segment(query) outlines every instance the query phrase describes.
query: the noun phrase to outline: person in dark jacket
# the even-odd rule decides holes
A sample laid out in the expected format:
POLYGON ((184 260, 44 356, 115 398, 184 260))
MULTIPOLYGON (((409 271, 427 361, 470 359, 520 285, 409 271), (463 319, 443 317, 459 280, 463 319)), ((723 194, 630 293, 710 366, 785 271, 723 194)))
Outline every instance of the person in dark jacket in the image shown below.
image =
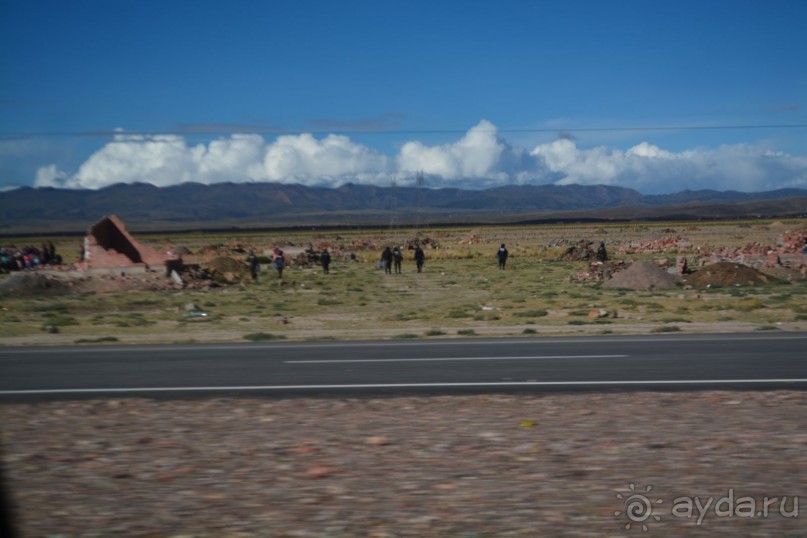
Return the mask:
POLYGON ((400 248, 396 246, 392 251, 394 267, 396 275, 402 272, 401 266, 402 266, 403 255, 400 248))
POLYGON ((392 274, 392 264, 393 256, 392 251, 390 247, 386 247, 382 254, 381 259, 384 264, 384 269, 386 274, 392 274))
POLYGON ((278 278, 282 278, 283 271, 285 267, 285 259, 282 250, 278 250, 273 263, 278 272, 278 278))
POLYGON ((249 266, 251 276, 253 281, 257 280, 258 276, 259 266, 259 261, 253 250, 249 250, 247 258, 247 262, 249 266))
POLYGON ((603 262, 607 261, 608 257, 606 249, 604 242, 601 241, 599 245, 597 253, 597 257, 598 261, 603 262))
POLYGON ((496 255, 498 262, 498 267, 500 270, 504 270, 506 265, 507 260, 509 256, 508 250, 506 248, 504 243, 502 243, 496 255))
POLYGON ((327 249, 324 249, 320 257, 320 261, 323 268, 324 274, 329 274, 329 267, 331 260, 331 256, 327 249))
POLYGON ((425 253, 418 244, 415 249, 414 256, 417 268, 417 272, 421 274, 425 258, 425 253))

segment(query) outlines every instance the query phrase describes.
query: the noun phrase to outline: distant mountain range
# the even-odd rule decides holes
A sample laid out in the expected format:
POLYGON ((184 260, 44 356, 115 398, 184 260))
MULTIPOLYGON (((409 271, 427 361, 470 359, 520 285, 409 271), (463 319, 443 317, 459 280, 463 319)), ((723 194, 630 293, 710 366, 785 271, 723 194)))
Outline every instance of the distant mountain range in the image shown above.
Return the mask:
POLYGON ((162 188, 147 184, 120 184, 97 190, 74 190, 47 188, 22 188, 0 193, 0 234, 52 232, 82 232, 105 215, 117 214, 130 229, 146 231, 187 229, 266 228, 305 226, 367 226, 528 222, 570 220, 690 219, 788 217, 807 215, 807 189, 785 189, 756 193, 704 190, 662 195, 644 195, 632 189, 612 186, 551 185, 531 186, 508 186, 479 190, 384 187, 347 184, 337 188, 311 187, 293 184, 265 183, 222 183, 210 185, 186 183, 162 188))

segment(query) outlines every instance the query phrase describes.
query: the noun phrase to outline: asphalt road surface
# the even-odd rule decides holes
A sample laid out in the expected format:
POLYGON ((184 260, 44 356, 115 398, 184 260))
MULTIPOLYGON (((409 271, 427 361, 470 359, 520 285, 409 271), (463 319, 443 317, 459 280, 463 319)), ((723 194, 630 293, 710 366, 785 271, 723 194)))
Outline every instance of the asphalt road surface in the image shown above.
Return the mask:
POLYGON ((807 334, 802 333, 754 334, 668 335, 440 340, 299 342, 254 344, 227 344, 0 348, 0 400, 56 399, 125 396, 178 397, 249 394, 291 396, 424 393, 428 394, 594 390, 807 389, 807 334))

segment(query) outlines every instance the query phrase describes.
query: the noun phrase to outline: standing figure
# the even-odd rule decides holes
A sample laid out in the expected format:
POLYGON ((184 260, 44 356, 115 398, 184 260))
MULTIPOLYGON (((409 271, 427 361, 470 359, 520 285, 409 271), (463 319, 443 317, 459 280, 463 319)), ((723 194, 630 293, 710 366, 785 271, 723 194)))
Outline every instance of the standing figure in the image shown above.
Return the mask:
POLYGON ((423 250, 421 248, 418 244, 415 249, 414 256, 416 263, 418 273, 422 273, 422 270, 425 259, 425 255, 423 250))
POLYGON ((324 274, 329 274, 329 267, 331 260, 331 256, 327 249, 324 249, 320 257, 320 261, 322 265, 324 274))
POLYGON ((381 259, 384 265, 385 274, 391 274, 392 270, 392 266, 393 254, 390 247, 386 247, 382 254, 381 259))
POLYGON ((259 264, 258 259, 253 250, 249 250, 247 258, 247 262, 249 266, 250 270, 251 277, 254 282, 258 278, 259 264))
POLYGON ((603 241, 601 241, 599 245, 597 253, 597 257, 598 261, 603 262, 607 261, 608 258, 606 249, 605 245, 603 241))
POLYGON ((392 253, 395 271, 396 275, 402 273, 401 268, 403 256, 400 248, 395 246, 392 253))
POLYGON ((509 255, 508 251, 506 248, 504 243, 502 243, 499 249, 496 254, 498 262, 498 267, 500 270, 504 270, 506 265, 507 260, 509 255))
POLYGON ((278 250, 277 254, 275 255, 274 264, 278 272, 278 278, 282 278, 283 271, 285 267, 285 261, 284 256, 282 250, 278 250))

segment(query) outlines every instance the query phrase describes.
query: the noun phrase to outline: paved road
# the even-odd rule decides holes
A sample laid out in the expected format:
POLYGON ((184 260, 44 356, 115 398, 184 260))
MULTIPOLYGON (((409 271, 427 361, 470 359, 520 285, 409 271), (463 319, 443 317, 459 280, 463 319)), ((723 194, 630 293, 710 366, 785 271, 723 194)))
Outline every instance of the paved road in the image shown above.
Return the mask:
POLYGON ((604 390, 724 388, 807 390, 807 333, 750 334, 609 336, 573 338, 531 338, 354 342, 298 342, 294 343, 0 348, 0 400, 121 396, 128 395, 175 397, 198 395, 266 394, 277 395, 366 394, 546 391, 551 390, 604 390))

